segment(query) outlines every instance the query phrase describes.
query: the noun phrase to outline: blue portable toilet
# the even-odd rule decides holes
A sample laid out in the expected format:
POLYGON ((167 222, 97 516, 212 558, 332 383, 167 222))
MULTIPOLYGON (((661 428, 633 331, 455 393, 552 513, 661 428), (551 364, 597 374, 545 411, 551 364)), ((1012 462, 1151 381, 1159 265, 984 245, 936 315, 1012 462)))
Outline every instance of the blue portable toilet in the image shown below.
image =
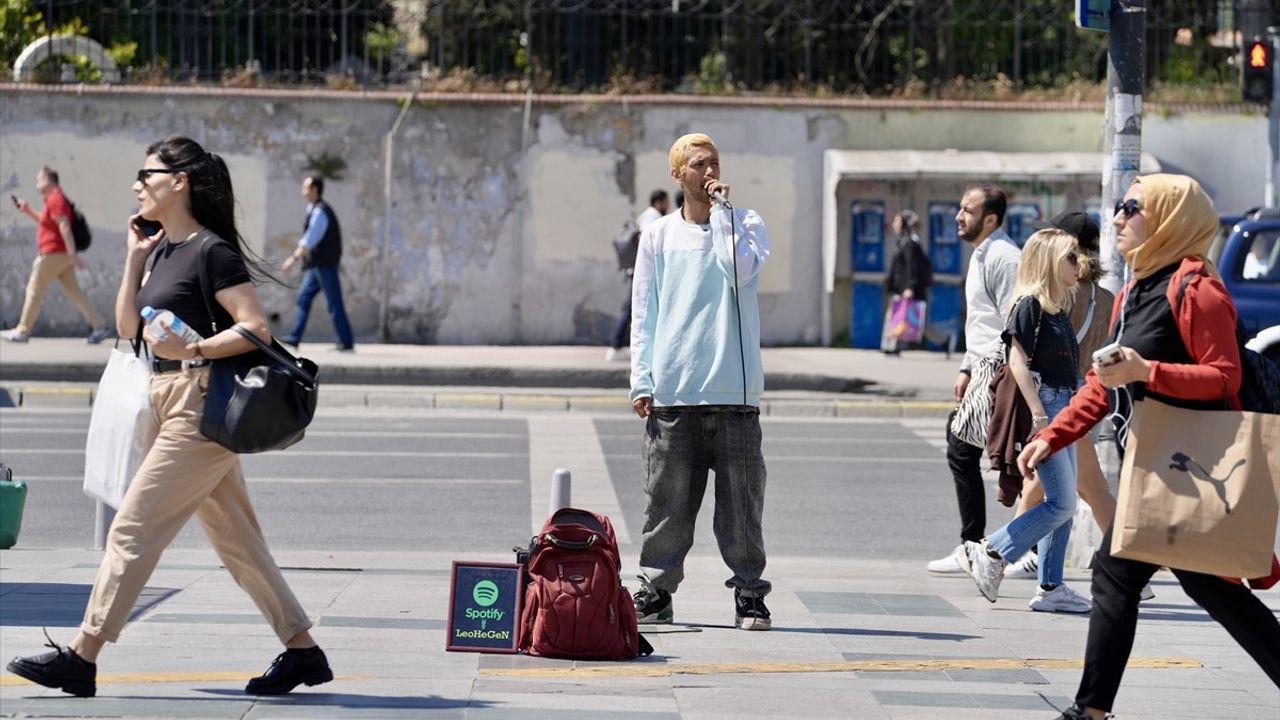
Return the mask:
POLYGON ((885 203, 880 200, 854 200, 850 205, 851 248, 853 276, 851 304, 850 344, 857 348, 879 348, 883 320, 882 299, 886 262, 885 203))
POLYGON ((958 203, 951 201, 933 201, 928 204, 928 239, 930 259, 933 267, 934 284, 930 290, 927 312, 927 323, 939 329, 946 329, 949 333, 959 334, 961 302, 960 296, 964 253, 958 234, 955 218, 959 209, 958 203))
POLYGON ((1026 241, 1035 231, 1033 224, 1040 221, 1043 217, 1040 204, 1033 202, 1015 202, 1009 204, 1006 213, 1006 231, 1018 246, 1022 247, 1026 241))

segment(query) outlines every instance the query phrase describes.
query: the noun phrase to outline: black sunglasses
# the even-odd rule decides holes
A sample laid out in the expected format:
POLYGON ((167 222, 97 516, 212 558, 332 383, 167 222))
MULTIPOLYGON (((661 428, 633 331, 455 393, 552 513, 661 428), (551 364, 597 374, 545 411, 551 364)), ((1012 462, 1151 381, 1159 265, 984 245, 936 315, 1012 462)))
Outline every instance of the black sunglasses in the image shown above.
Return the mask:
POLYGON ((1130 218, 1136 213, 1140 213, 1142 209, 1137 200, 1132 199, 1118 201, 1116 202, 1113 216, 1123 212, 1126 219, 1130 218))
POLYGON ((1069 252, 1065 257, 1066 261, 1074 266, 1078 266, 1079 262, 1079 258, 1077 252, 1069 252))
POLYGON ((145 185, 152 174, 174 174, 184 171, 181 169, 171 168, 167 169, 147 168, 137 170, 136 180, 145 185))

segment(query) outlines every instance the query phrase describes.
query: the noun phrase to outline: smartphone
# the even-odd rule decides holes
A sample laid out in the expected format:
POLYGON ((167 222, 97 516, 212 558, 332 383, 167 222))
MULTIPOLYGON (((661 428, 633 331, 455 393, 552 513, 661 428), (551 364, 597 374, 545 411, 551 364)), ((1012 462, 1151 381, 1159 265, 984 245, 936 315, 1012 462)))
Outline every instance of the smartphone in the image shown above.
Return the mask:
POLYGON ((161 231, 162 226, 159 222, 148 220, 140 217, 135 221, 135 226, 145 237, 152 237, 161 231))
POLYGON ((1117 363, 1123 360, 1124 356, 1121 344, 1117 342, 1105 346, 1094 352, 1092 356, 1093 364, 1098 367, 1106 367, 1117 363))
POLYGON ((20 202, 16 196, 16 195, 11 194, 10 197, 13 204, 16 208, 20 208, 20 202))

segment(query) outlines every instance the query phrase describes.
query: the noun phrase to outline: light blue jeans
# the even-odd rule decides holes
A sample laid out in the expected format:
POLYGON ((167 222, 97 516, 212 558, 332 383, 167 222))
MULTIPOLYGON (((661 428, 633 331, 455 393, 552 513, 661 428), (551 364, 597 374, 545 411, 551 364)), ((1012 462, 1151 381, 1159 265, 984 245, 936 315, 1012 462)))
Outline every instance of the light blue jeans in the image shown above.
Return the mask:
MULTIPOLYGON (((1034 545, 1038 545, 1038 580, 1041 585, 1061 585, 1066 551, 1077 501, 1077 463, 1074 444, 1053 454, 1037 466, 1036 475, 1044 490, 1044 501, 988 536, 987 541, 1006 561, 1015 562, 1034 545)), ((1075 391, 1071 389, 1040 386, 1039 397, 1050 420, 1065 408, 1075 391)))

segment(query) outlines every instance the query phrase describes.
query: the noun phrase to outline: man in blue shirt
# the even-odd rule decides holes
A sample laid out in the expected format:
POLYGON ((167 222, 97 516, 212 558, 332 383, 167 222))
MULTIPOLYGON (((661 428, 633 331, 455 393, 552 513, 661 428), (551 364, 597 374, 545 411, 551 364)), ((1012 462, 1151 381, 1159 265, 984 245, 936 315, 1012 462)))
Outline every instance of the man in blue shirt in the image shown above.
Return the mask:
POLYGON ((339 269, 342 250, 341 234, 338 221, 332 208, 322 199, 324 179, 316 176, 309 176, 303 179, 301 194, 308 203, 303 235, 294 252, 283 262, 283 270, 288 273, 299 260, 306 270, 297 300, 297 313, 292 330, 279 341, 296 347, 300 343, 308 321, 312 303, 316 295, 323 290, 339 341, 335 347, 342 352, 354 350, 353 335, 343 302, 339 269))

